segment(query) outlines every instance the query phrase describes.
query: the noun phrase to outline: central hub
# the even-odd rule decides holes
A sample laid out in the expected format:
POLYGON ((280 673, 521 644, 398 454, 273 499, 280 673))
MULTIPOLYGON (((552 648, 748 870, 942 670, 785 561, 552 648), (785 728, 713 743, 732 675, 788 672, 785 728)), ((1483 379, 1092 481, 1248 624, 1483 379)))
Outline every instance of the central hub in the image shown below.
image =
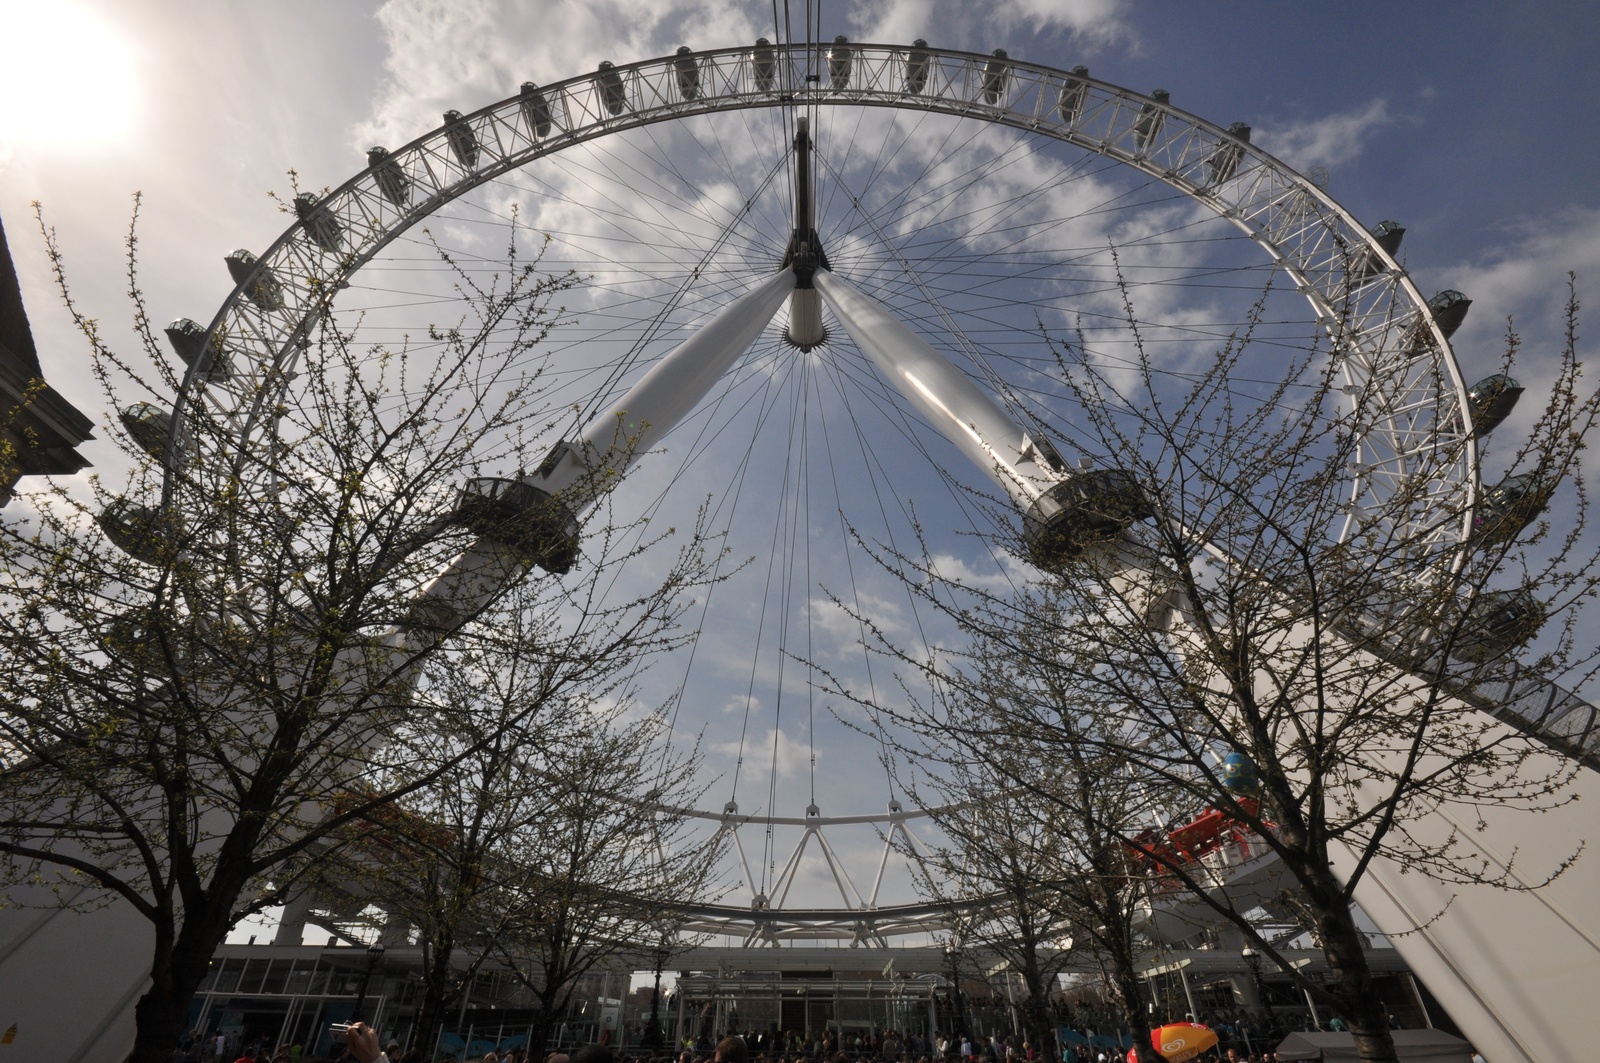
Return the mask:
POLYGON ((828 336, 822 322, 820 297, 812 284, 816 270, 831 269, 815 226, 813 174, 808 118, 797 119, 797 131, 794 144, 795 173, 794 186, 794 225, 783 263, 793 269, 797 284, 789 302, 789 323, 784 335, 786 341, 803 351, 810 351, 825 341, 828 336))

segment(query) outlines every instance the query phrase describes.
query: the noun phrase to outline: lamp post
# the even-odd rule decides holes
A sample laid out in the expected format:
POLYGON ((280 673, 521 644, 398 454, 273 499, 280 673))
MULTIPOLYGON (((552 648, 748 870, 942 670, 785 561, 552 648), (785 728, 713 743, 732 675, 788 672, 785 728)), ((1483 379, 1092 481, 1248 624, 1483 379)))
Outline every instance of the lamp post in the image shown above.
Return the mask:
POLYGON ((960 951, 953 939, 946 942, 945 947, 946 958, 949 965, 952 994, 952 1036, 959 1037, 965 1031, 967 1026, 960 982, 959 967, 960 951))
POLYGON ((380 941, 372 944, 366 949, 367 959, 366 969, 358 996, 352 1012, 352 1021, 356 1021, 362 1018, 371 979, 376 966, 384 954, 386 948, 380 941))
POLYGON ((656 949, 654 972, 654 983, 652 993, 650 1012, 645 1031, 641 1041, 642 1046, 653 1051, 659 1051, 664 1041, 664 1035, 661 1028, 659 1010, 661 990, 661 979, 666 958, 666 949, 664 942, 656 949))
MULTIPOLYGON (((1257 1007, 1264 1014, 1268 1014, 1260 977, 1261 955, 1247 942, 1241 951, 1241 955, 1250 969, 1252 982, 1257 999, 1257 1007)), ((1248 1017, 1245 1026, 1245 1036, 1247 1044, 1247 1051, 1253 1055, 1253 1045, 1250 1034, 1248 1017)))

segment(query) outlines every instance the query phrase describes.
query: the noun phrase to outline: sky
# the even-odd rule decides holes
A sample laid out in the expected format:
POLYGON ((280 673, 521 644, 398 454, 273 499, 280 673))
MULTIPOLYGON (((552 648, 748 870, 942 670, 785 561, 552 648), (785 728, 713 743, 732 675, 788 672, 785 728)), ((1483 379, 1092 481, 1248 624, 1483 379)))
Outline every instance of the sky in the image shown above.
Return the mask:
MULTIPOLYGON (((124 239, 134 192, 141 193, 140 278, 158 322, 181 316, 207 321, 232 286, 221 258, 232 248, 264 249, 290 222, 268 193, 288 191, 293 170, 302 188, 334 187, 362 168, 369 145, 399 145, 433 128, 446 108, 469 111, 512 94, 524 79, 546 84, 596 67, 669 54, 679 45, 719 47, 775 36, 773 3, 732 0, 387 0, 180 3, 175 0, 0 0, 0 207, 48 380, 102 426, 83 452, 103 470, 117 469, 115 414, 88 371, 84 348, 54 291, 30 204, 37 201, 60 239, 76 299, 115 337, 126 336, 124 239)), ((1321 168, 1329 194, 1367 223, 1393 218, 1408 228, 1403 259, 1424 293, 1457 287, 1475 300, 1454 349, 1468 381, 1496 368, 1507 316, 1514 316, 1527 352, 1520 374, 1534 393, 1558 341, 1568 271, 1576 271, 1579 297, 1593 297, 1600 268, 1600 75, 1592 59, 1600 8, 1586 3, 1466 4, 1437 2, 1312 4, 1033 0, 862 0, 821 5, 821 36, 987 50, 1062 68, 1084 62, 1095 76, 1140 91, 1167 88, 1175 105, 1224 125, 1241 120, 1254 127, 1253 141, 1304 172, 1321 168)), ((758 714, 744 716, 789 779, 799 778, 818 742, 758 714)), ((884 798, 836 767, 828 812, 880 810, 884 798)), ((731 758, 729 730, 745 702, 731 680, 717 690, 739 711, 706 715, 710 752, 731 758)), ((891 588, 862 585, 862 601, 879 616, 896 617, 891 588)), ((867 835, 834 845, 873 863, 880 843, 867 835)), ((843 644, 854 638, 837 612, 817 614, 843 644)), ((835 727, 828 741, 856 746, 863 736, 835 727)), ((839 748, 823 750, 835 765, 862 764, 839 748)), ((790 4, 793 26, 805 26, 804 4, 790 4)), ((817 887, 824 872, 813 860, 806 880, 817 887)))

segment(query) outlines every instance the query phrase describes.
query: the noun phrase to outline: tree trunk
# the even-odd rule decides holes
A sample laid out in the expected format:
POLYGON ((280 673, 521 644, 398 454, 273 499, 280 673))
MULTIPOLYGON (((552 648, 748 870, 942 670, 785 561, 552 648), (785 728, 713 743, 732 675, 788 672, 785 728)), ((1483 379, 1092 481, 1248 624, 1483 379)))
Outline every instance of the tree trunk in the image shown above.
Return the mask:
POLYGON ((527 1059, 532 1060, 543 1060, 552 1031, 553 1017, 547 1000, 540 994, 540 1010, 530 1029, 527 1046, 527 1059))
POLYGON ((169 1063, 185 1030, 191 1001, 209 969, 216 948, 225 938, 231 919, 231 902, 220 919, 214 910, 186 913, 182 929, 174 938, 170 928, 157 927, 157 946, 152 955, 151 987, 135 1005, 135 1043, 126 1063, 169 1063))
POLYGON ((463 988, 452 984, 450 958, 454 946, 441 948, 435 945, 423 970, 424 994, 417 1021, 411 1040, 411 1047, 420 1049, 426 1054, 431 1052, 443 1026, 448 1008, 463 988), (457 993, 450 992, 453 987, 457 993))
POLYGON ((1048 1002, 1049 989, 1032 949, 1025 955, 1022 973, 1028 996, 1023 1007, 1023 1020, 1024 1033, 1028 1043, 1044 1057, 1053 1058, 1055 1054, 1054 1026, 1051 1020, 1048 1002))
POLYGON ((136 1033, 133 1050, 127 1063, 169 1063, 182 1037, 192 994, 181 994, 170 973, 161 971, 159 963, 153 972, 151 987, 135 1006, 136 1033))
POLYGON ((1397 1058, 1389 1026, 1387 1009, 1377 995, 1364 952, 1362 939, 1348 905, 1341 903, 1337 892, 1330 903, 1319 904, 1316 916, 1318 933, 1331 971, 1330 993, 1341 1018, 1350 1026, 1359 1058, 1364 1063, 1396 1063, 1397 1058))
POLYGON ((1150 1022, 1148 1010, 1145 1006, 1143 989, 1129 956, 1114 959, 1113 979, 1114 987, 1121 1001, 1124 1018, 1130 1029, 1139 1063, 1165 1063, 1154 1048, 1150 1035, 1150 1022))

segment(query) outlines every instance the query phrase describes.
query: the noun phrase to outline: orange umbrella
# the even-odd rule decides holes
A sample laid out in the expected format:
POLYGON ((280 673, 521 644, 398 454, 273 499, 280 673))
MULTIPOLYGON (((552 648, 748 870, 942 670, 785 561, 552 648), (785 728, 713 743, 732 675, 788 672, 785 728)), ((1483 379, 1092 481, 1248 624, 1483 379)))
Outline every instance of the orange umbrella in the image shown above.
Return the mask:
POLYGON ((1170 1063, 1185 1063, 1218 1044, 1218 1035, 1208 1027, 1194 1023, 1169 1023, 1151 1032, 1153 1046, 1170 1063))

